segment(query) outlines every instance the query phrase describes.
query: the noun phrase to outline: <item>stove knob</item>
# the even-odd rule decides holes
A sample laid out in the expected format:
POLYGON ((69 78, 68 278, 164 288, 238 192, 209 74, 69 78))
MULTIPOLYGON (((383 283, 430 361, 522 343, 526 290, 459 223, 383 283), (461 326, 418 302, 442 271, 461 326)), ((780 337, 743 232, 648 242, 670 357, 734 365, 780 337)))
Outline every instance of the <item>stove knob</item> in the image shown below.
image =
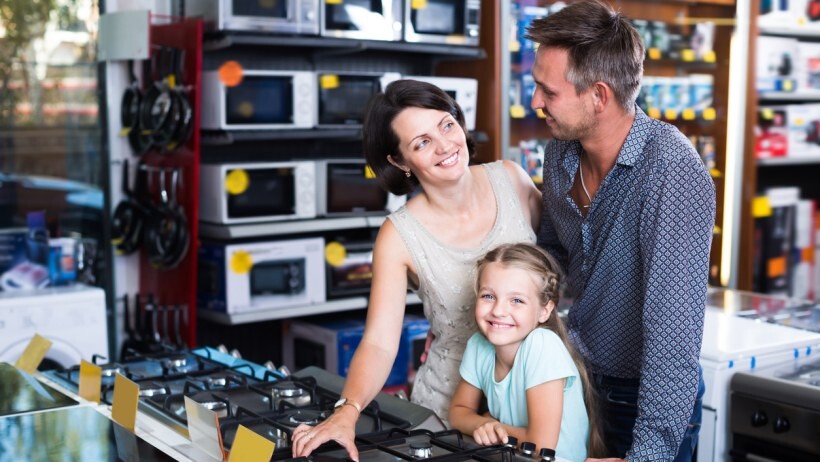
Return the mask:
POLYGON ((786 417, 782 416, 777 418, 773 425, 774 431, 776 433, 782 433, 786 432, 790 430, 790 422, 786 417))
POLYGON ((762 427, 768 423, 768 417, 764 411, 759 410, 755 411, 751 418, 751 424, 753 428, 762 427))
POLYGON ((512 436, 508 436, 508 440, 505 444, 505 446, 510 447, 514 449, 517 449, 518 445, 518 439, 512 436))
POLYGON ((536 448, 535 444, 531 442, 522 442, 520 448, 523 455, 531 457, 534 453, 536 448))

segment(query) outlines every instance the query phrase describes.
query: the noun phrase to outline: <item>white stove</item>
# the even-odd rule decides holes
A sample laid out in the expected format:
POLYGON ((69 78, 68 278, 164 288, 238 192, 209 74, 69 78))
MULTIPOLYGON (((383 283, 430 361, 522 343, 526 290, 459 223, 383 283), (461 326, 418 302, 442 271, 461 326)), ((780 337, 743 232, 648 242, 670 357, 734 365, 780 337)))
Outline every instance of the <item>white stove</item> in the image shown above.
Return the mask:
MULTIPOLYGON (((740 304, 729 309, 724 306, 707 306, 704 325, 704 338, 700 360, 707 389, 703 401, 703 422, 700 433, 698 449, 698 461, 729 461, 730 434, 730 393, 729 386, 732 376, 738 372, 747 372, 771 366, 786 365, 809 358, 820 346, 820 333, 775 324, 762 319, 751 319, 748 315, 751 305, 740 304)), ((758 303, 757 307, 777 306, 789 308, 782 300, 765 300, 771 297, 756 295, 752 298, 758 303)), ((736 293, 727 296, 735 297, 736 293)))

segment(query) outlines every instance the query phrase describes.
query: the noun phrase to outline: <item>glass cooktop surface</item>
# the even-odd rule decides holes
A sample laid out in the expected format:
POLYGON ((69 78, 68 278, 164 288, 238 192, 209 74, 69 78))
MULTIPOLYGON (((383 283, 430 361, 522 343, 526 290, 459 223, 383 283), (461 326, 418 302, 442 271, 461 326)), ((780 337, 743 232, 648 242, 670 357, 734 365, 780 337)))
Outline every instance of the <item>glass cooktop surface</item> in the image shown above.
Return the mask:
POLYGON ((77 401, 39 381, 32 376, 7 363, 0 363, 0 416, 12 415, 34 411, 76 405, 77 401))

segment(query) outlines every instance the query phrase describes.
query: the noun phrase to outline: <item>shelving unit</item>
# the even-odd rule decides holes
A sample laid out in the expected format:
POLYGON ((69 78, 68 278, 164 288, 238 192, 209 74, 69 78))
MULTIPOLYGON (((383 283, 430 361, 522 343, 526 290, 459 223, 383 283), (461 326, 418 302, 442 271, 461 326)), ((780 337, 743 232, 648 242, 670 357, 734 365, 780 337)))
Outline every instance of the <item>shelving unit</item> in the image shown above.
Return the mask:
POLYGON ((755 198, 768 188, 782 186, 799 186, 803 197, 820 201, 820 185, 817 180, 820 175, 820 158, 806 157, 793 157, 758 159, 755 154, 755 128, 757 121, 759 107, 781 104, 820 103, 820 90, 808 91, 798 88, 793 92, 767 92, 759 93, 756 88, 755 77, 757 50, 757 37, 762 36, 790 37, 809 42, 820 42, 820 29, 804 27, 759 27, 758 22, 760 11, 759 2, 750 2, 745 15, 737 20, 748 21, 750 39, 747 45, 749 77, 746 90, 748 108, 746 112, 743 157, 743 186, 738 201, 741 213, 739 224, 740 228, 736 236, 739 242, 736 289, 751 290, 753 286, 755 251, 755 219, 752 205, 755 198))

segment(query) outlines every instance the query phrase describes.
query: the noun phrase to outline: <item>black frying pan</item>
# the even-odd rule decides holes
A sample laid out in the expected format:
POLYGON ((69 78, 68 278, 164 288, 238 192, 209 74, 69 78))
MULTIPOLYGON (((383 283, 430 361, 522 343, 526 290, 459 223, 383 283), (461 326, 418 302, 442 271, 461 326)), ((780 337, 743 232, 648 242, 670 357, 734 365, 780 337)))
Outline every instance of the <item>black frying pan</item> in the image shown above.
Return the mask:
POLYGON ((139 117, 140 113, 142 98, 142 93, 139 82, 133 68, 134 64, 133 60, 129 60, 128 64, 130 80, 130 84, 123 94, 121 102, 121 121, 122 129, 130 131, 138 128, 139 117))

